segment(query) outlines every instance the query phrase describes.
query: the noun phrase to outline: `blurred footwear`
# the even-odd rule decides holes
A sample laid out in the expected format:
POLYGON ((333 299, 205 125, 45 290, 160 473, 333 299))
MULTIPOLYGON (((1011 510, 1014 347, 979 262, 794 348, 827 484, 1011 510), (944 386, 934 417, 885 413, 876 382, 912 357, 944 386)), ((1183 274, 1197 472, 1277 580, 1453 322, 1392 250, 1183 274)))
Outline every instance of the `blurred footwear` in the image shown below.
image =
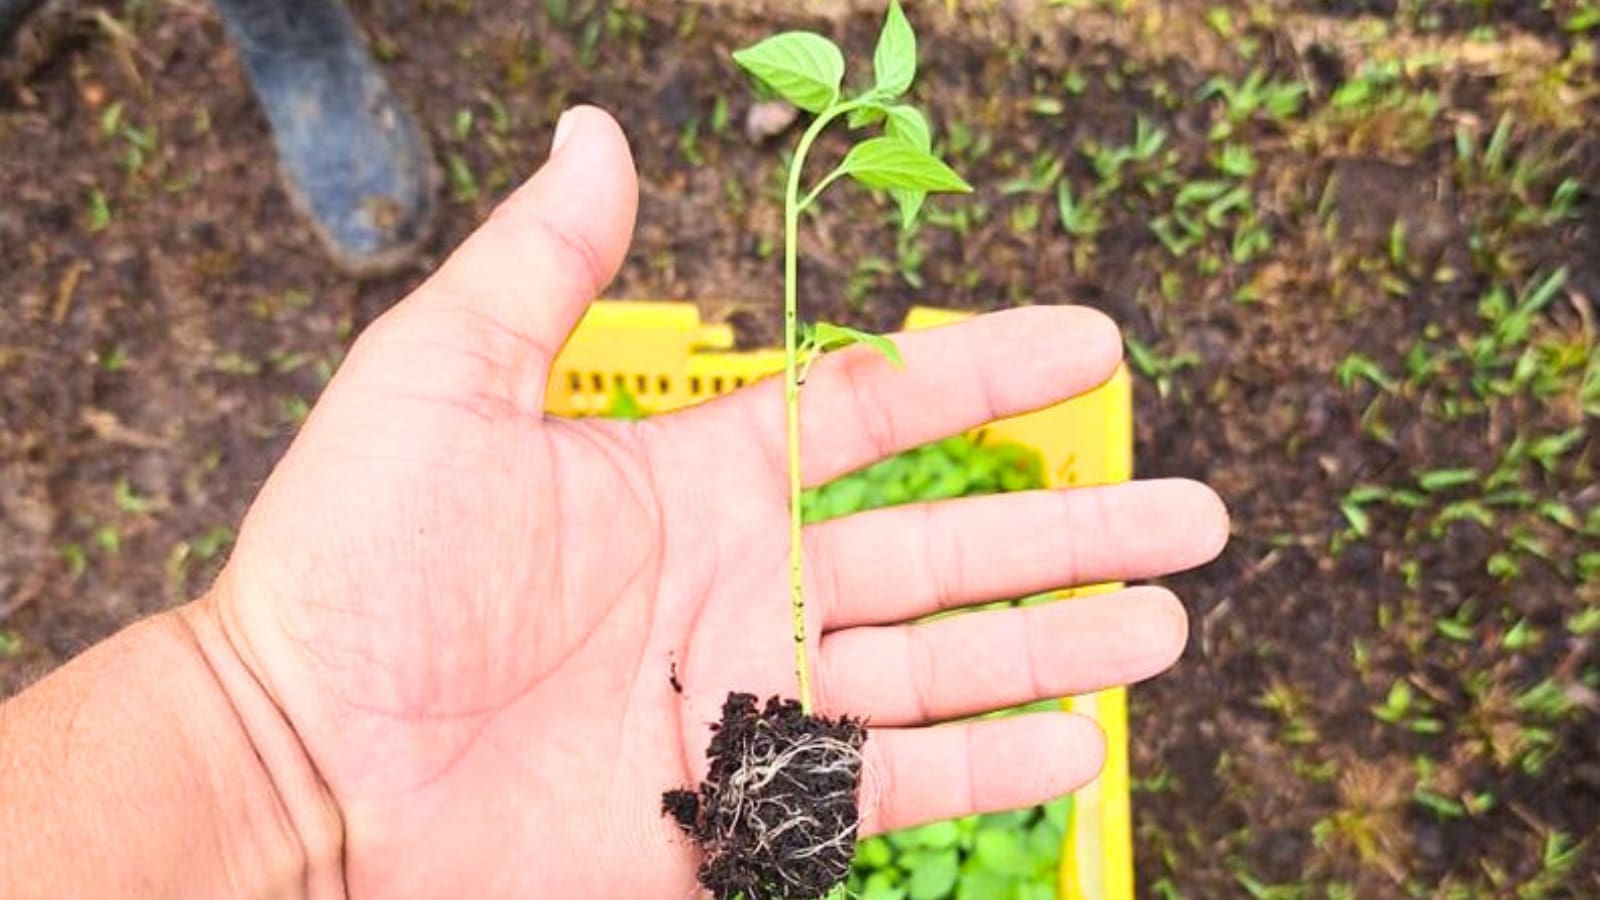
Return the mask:
POLYGON ((356 274, 381 274, 405 265, 432 230, 438 179, 428 140, 389 86, 368 52, 349 14, 338 0, 213 0, 242 59, 255 93, 271 125, 280 168, 288 190, 340 266, 356 274))

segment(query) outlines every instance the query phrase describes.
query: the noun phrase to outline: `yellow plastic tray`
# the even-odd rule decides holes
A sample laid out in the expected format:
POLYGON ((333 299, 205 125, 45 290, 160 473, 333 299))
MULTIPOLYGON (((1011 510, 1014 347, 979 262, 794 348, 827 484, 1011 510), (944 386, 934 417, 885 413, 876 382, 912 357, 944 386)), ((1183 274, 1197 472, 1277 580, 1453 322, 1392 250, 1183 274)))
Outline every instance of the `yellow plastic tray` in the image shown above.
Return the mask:
MULTIPOLYGON (((624 387, 647 412, 662 412, 704 401, 780 371, 784 365, 781 350, 733 351, 733 331, 726 325, 701 323, 695 304, 640 301, 604 301, 593 304, 559 356, 547 392, 546 409, 557 415, 592 415, 606 412, 618 387, 624 387)), ((1074 809, 1062 856, 1060 897, 1064 900, 1133 900, 1126 704, 1124 690, 1116 689, 1068 699, 1066 707, 1096 719, 1107 737, 1107 761, 1101 777, 1075 794, 1074 809)), ((1046 409, 994 423, 985 429, 996 437, 1036 448, 1042 457, 1049 486, 1079 486, 1127 481, 1132 475, 1131 387, 1125 370, 1093 392, 1046 409)), ((964 320, 969 314, 918 307, 907 316, 907 329, 925 328, 964 320)), ((1114 589, 1119 585, 1101 585, 1069 591, 1070 597, 1114 589)))

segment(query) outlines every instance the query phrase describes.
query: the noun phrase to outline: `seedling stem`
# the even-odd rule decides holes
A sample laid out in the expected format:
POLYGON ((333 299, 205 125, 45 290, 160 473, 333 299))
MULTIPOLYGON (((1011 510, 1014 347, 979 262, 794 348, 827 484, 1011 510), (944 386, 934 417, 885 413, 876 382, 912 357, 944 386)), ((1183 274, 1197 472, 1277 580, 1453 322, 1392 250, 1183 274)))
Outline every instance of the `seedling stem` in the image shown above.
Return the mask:
POLYGON ((799 194, 805 159, 814 141, 835 118, 863 105, 860 101, 850 101, 836 106, 815 118, 803 134, 797 146, 788 174, 785 206, 784 297, 785 333, 785 381, 787 463, 789 482, 790 585, 795 663, 799 697, 803 713, 812 713, 803 577, 801 449, 799 419, 799 389, 801 384, 799 350, 798 283, 798 238, 799 216, 842 171, 837 170, 826 177, 801 200, 799 194))
POLYGON ((889 339, 830 323, 816 322, 803 332, 798 313, 798 235, 800 214, 837 180, 848 175, 869 188, 887 190, 898 204, 904 224, 910 228, 928 192, 971 190, 960 177, 932 155, 931 131, 924 115, 913 107, 896 101, 911 86, 916 70, 916 39, 897 1, 892 1, 873 59, 874 84, 849 100, 842 95, 845 61, 839 48, 823 36, 806 32, 781 33, 735 53, 733 58, 769 90, 815 116, 800 138, 787 173, 785 200, 784 297, 786 441, 789 495, 790 591, 797 688, 803 713, 812 714, 812 700, 804 594, 799 388, 817 355, 859 343, 872 348, 899 366, 899 352, 889 339), (817 138, 833 123, 848 114, 851 129, 882 123, 883 136, 856 142, 842 162, 801 196, 802 176, 807 155, 817 138))

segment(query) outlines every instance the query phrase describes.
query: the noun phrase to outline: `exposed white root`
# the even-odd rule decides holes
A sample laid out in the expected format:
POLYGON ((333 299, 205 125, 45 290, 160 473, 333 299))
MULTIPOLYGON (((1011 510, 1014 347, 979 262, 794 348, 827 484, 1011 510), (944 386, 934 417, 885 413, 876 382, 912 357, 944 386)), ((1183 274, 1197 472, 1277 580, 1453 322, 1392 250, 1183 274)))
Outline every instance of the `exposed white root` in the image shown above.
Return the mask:
POLYGON ((847 820, 822 821, 798 808, 802 798, 812 809, 820 798, 822 808, 855 808, 855 798, 840 790, 819 797, 807 793, 816 776, 854 775, 860 771, 864 760, 859 747, 833 737, 815 736, 784 747, 776 740, 752 740, 733 771, 713 794, 719 800, 714 819, 724 825, 719 831, 724 843, 732 844, 735 833, 753 836, 758 849, 772 854, 782 863, 816 859, 830 852, 844 860, 840 878, 848 871, 849 851, 856 839, 860 823, 859 814, 847 820), (784 846, 781 839, 798 834, 804 842, 784 846), (775 782, 787 789, 774 790, 775 782), (829 801, 849 801, 833 806, 829 801))

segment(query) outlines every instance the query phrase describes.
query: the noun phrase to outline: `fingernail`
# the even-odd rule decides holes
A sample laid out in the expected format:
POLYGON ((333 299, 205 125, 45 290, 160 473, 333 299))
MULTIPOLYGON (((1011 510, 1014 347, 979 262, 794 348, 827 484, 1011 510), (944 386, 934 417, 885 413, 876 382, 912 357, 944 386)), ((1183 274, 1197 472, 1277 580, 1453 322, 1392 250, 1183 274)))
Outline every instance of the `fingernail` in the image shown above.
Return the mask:
POLYGON ((569 109, 560 116, 556 124, 550 152, 552 156, 558 153, 566 141, 570 138, 575 120, 574 111, 569 109))

